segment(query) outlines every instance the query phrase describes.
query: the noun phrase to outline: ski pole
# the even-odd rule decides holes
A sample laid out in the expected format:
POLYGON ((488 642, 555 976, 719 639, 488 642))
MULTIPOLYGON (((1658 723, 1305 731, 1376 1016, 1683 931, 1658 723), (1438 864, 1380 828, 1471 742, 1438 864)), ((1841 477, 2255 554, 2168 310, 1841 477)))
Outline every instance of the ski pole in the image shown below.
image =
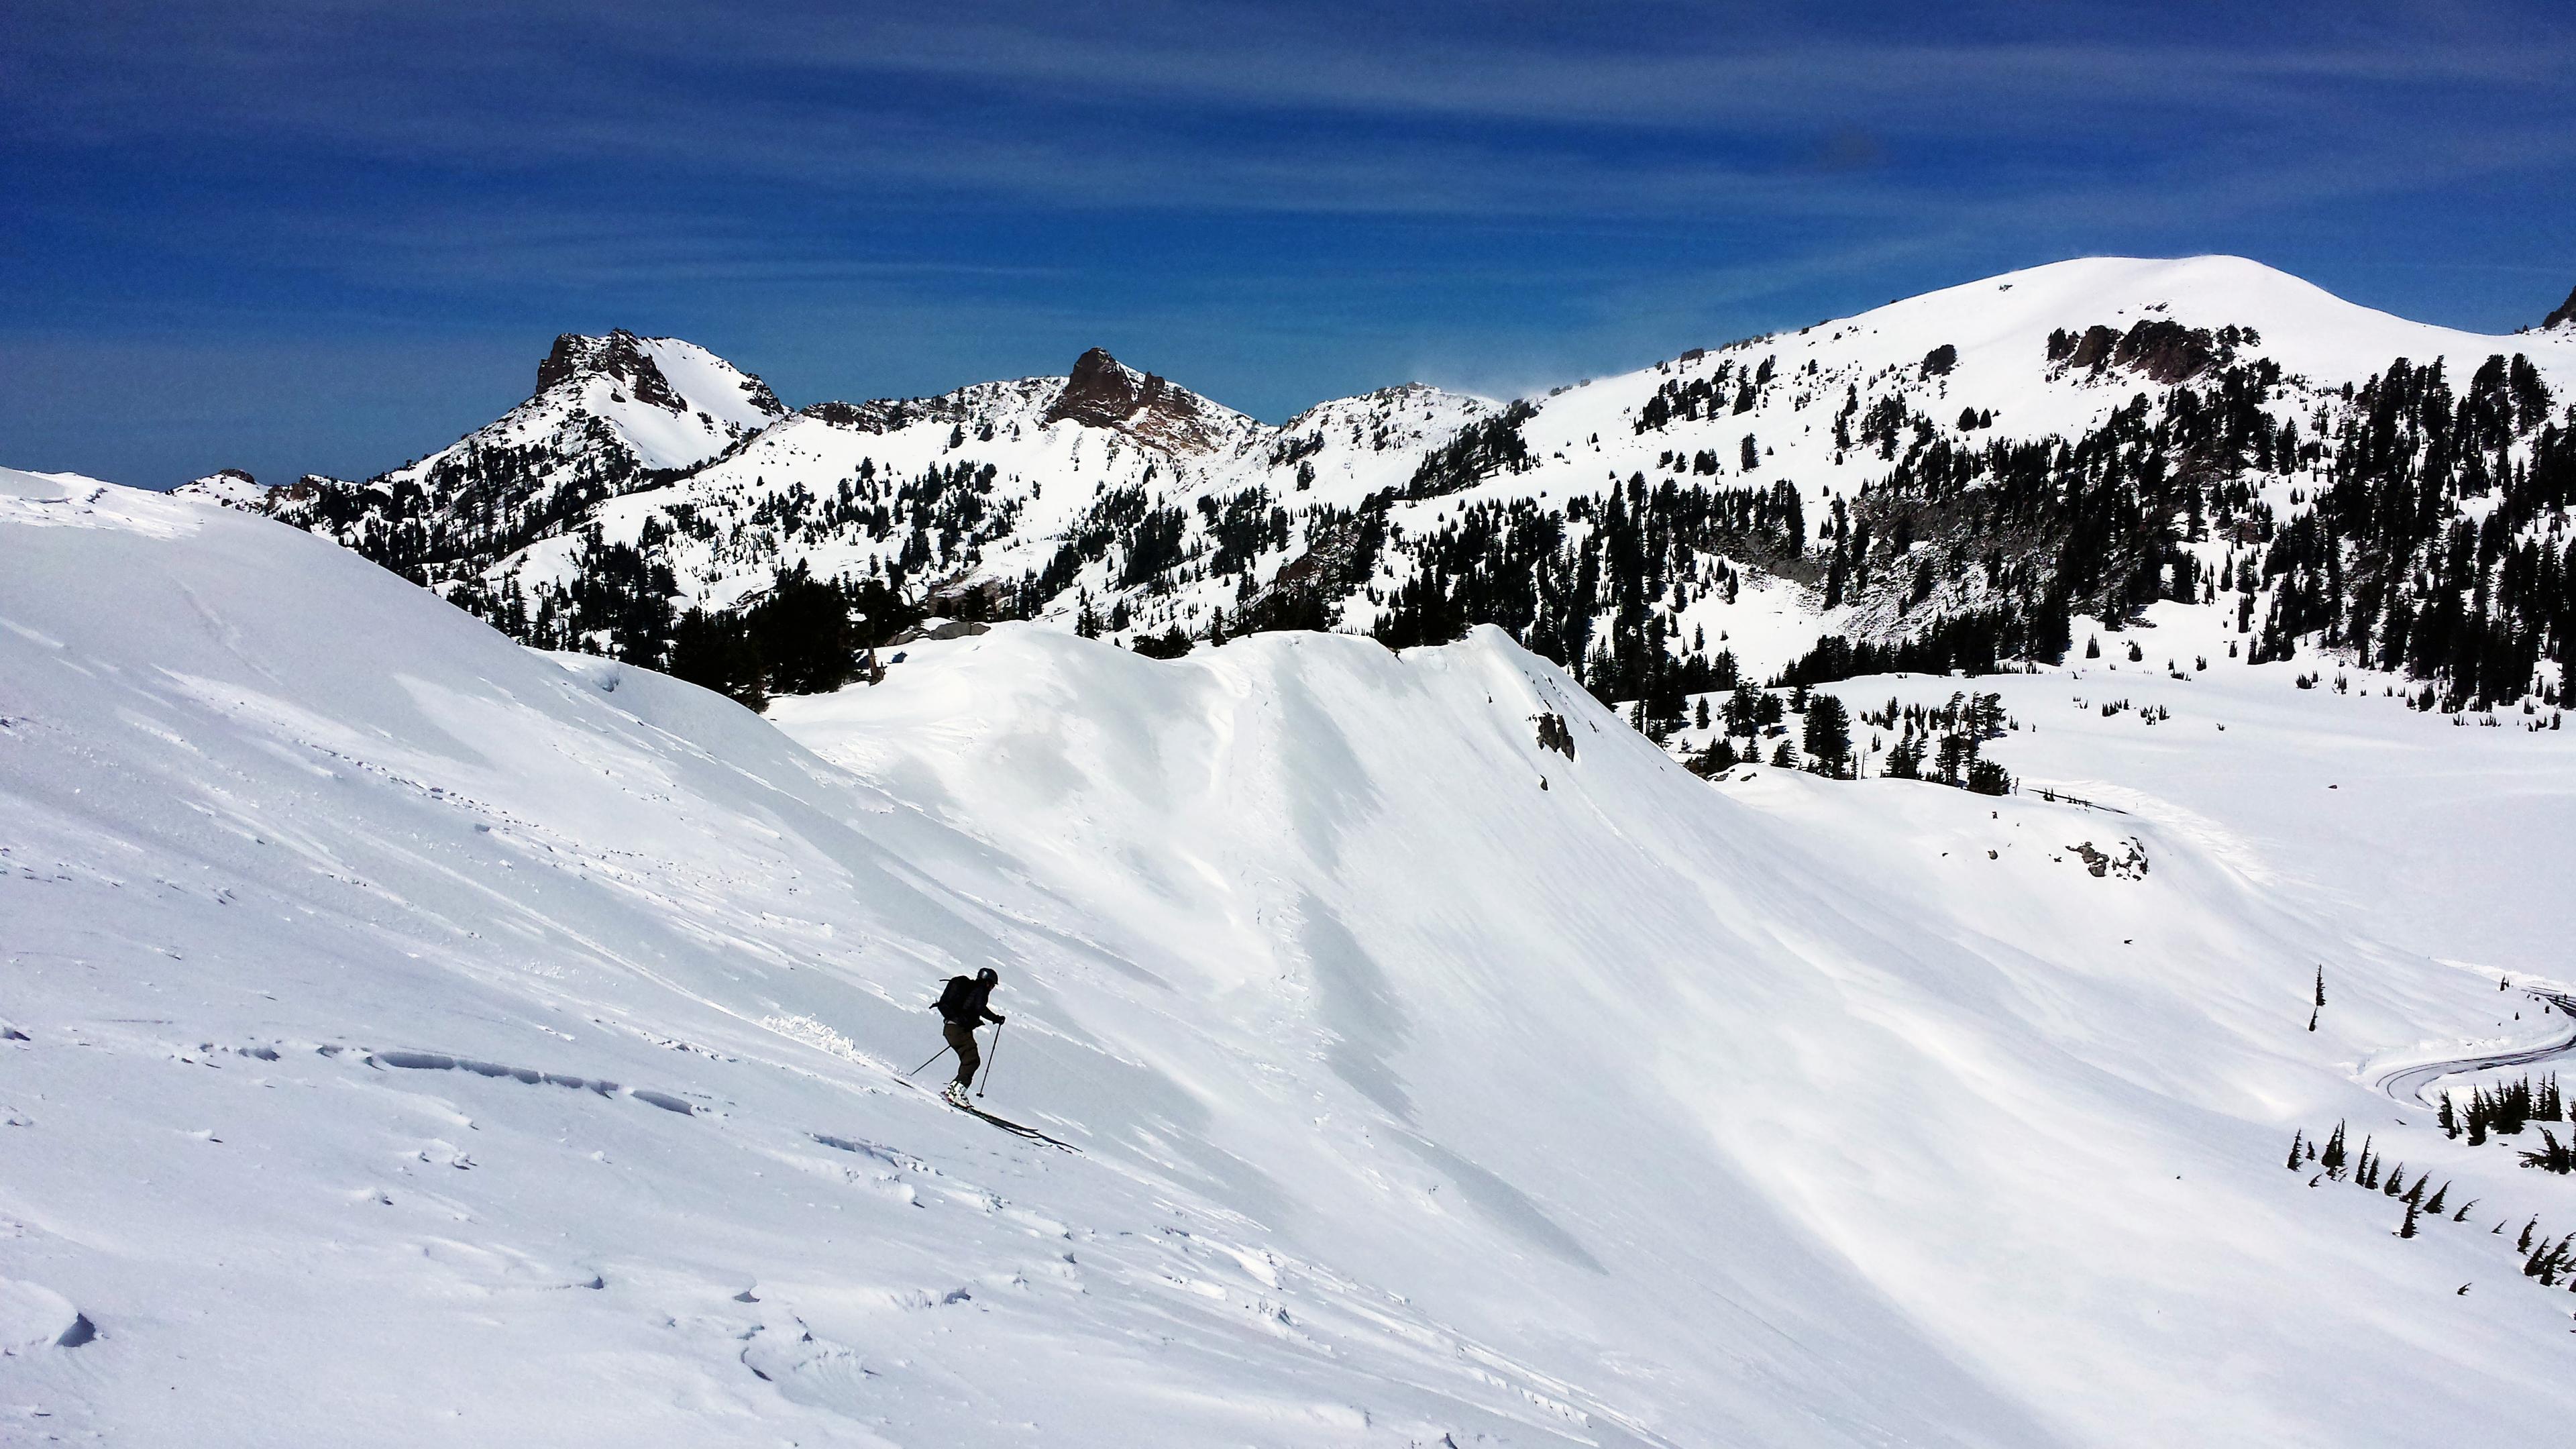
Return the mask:
MULTIPOLYGON (((983 1084, 988 1085, 994 1062, 998 1060, 998 1046, 1004 1024, 997 1024, 992 1052, 985 1064, 982 1074, 983 1084)), ((976 1097, 981 1098, 984 1094, 984 1086, 978 1086, 976 1097)))
POLYGON ((918 1066, 905 1074, 909 1078, 917 1075, 919 1071, 924 1069, 951 1049, 944 1045, 941 1049, 918 1066))

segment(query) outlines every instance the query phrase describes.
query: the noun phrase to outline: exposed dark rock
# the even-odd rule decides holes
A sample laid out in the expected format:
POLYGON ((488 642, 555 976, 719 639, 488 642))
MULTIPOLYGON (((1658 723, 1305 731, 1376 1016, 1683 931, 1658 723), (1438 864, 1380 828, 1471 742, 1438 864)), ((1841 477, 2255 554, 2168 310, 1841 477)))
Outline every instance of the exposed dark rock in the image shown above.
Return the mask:
POLYGON ((1045 422, 1069 421, 1121 431, 1143 441, 1177 451, 1203 450, 1215 441, 1198 398, 1155 374, 1138 374, 1118 363, 1105 349, 1095 347, 1082 354, 1045 417, 1045 422))
POLYGON ((1560 752, 1570 761, 1576 757, 1575 743, 1564 717, 1553 712, 1542 711, 1536 718, 1538 745, 1542 748, 1560 752))
MULTIPOLYGON (((2251 330, 2228 327, 2217 332, 2188 328, 2168 319, 2141 319, 2124 333, 2107 325, 2095 324, 2078 336, 2061 330, 2052 331, 2046 348, 2049 361, 2071 369, 2097 372, 2110 365, 2138 371, 2167 386, 2178 383, 2232 360, 2237 340, 2255 340, 2251 330)), ((1929 375, 1933 359, 1927 357, 1924 368, 1929 375)))
POLYGON ((2122 337, 2113 357, 2117 364, 2140 372, 2168 386, 2196 376, 2220 360, 2211 334, 2203 329, 2190 329, 2165 318, 2139 321, 2122 337))
POLYGON ((2080 857, 2090 875, 2099 878, 2114 875, 2121 879, 2134 880, 2143 879, 2148 872, 2149 864, 2142 842, 2133 837, 2120 843, 2122 852, 2116 856, 2098 848, 2089 840, 2068 848, 2080 857))
POLYGON ((2576 326, 2576 290, 2571 290, 2568 299, 2558 308, 2547 316, 2543 323, 2543 328, 2554 328, 2563 324, 2576 326))
POLYGON ((968 410, 949 397, 909 399, 879 399, 857 404, 835 401, 814 404, 800 410, 800 415, 812 417, 836 427, 879 435, 921 422, 965 422, 968 410))
POLYGON ((2120 334, 2108 326, 2097 324, 2088 328, 2076 342, 2067 360, 2070 367, 2080 369, 2091 369, 2100 367, 2107 361, 2113 348, 2120 340, 2120 334))
POLYGON ((1046 415, 1046 422, 1069 420, 1093 426, 1118 427, 1168 385, 1158 376, 1146 374, 1141 382, 1102 348, 1092 347, 1078 358, 1059 396, 1046 415))
POLYGON ((636 399, 678 414, 687 407, 634 334, 619 328, 603 339, 574 334, 560 335, 538 369, 536 392, 540 394, 561 383, 593 376, 607 376, 631 393, 636 399))

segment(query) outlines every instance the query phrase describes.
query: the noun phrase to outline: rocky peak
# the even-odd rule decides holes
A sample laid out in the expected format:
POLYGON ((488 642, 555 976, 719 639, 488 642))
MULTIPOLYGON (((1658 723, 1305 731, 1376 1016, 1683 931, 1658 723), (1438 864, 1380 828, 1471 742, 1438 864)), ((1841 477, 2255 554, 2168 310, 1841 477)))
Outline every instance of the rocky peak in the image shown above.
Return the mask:
POLYGON ((2542 325, 2544 329, 2566 326, 2576 330, 2576 290, 2571 290, 2567 300, 2558 308, 2547 316, 2542 325))
POLYGON ((686 410, 686 404, 669 383, 638 337, 620 328, 603 338, 572 334, 561 334, 538 369, 536 392, 540 394, 561 383, 602 375, 615 381, 637 399, 675 413, 686 410))
POLYGON ((1142 441, 1176 451, 1201 451, 1214 445, 1217 439, 1201 399, 1156 374, 1134 372, 1102 348, 1094 347, 1080 356, 1044 420, 1049 423, 1065 421, 1118 430, 1142 441))

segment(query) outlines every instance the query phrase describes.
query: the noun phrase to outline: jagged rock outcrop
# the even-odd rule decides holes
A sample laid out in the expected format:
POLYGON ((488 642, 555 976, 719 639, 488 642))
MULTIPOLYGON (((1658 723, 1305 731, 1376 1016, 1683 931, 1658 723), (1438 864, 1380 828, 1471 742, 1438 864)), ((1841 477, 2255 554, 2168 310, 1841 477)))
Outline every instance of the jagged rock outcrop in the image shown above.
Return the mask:
POLYGON ((2220 329, 2192 328, 2166 318, 2140 319, 2125 331, 2098 323, 2075 335, 2062 329, 2052 332, 2047 345, 2047 358, 2071 371, 2096 373, 2113 366, 2133 370, 2169 387, 2232 361, 2239 343, 2260 340, 2233 326, 2220 329))
POLYGON ((534 396, 560 384, 590 375, 604 376, 619 382, 639 400, 676 412, 684 405, 633 334, 618 329, 602 339, 567 333, 557 337, 548 356, 538 366, 534 396))
MULTIPOLYGON (((686 412, 694 405, 677 390, 657 362, 645 339, 620 328, 601 338, 569 333, 557 337, 548 355, 537 368, 535 398, 556 387, 590 377, 603 377, 617 384, 638 400, 674 413, 686 412)), ((737 385, 745 400, 757 411, 771 418, 786 411, 764 381, 754 374, 740 374, 737 385)))
POLYGON ((1102 348, 1095 347, 1082 354, 1045 417, 1046 422, 1070 421, 1120 431, 1144 442, 1178 452, 1204 452, 1222 440, 1206 401, 1157 375, 1128 369, 1102 348))

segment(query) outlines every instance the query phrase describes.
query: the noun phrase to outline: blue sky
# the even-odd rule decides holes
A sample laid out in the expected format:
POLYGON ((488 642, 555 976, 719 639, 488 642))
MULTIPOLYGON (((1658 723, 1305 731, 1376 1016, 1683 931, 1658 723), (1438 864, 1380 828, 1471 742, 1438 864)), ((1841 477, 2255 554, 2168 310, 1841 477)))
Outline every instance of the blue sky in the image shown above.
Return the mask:
POLYGON ((2554 3, 1739 5, 945 3, 937 6, 411 3, 321 0, 193 5, 13 0, 0 17, 0 462, 164 487, 218 466, 364 476, 438 447, 522 398, 553 335, 621 327, 693 338, 767 377, 791 406, 1062 370, 1090 344, 1262 416, 1409 378, 1508 394, 2071 254, 2241 252, 2399 314, 2491 331, 2537 322, 2576 281, 2576 6, 2554 3))

